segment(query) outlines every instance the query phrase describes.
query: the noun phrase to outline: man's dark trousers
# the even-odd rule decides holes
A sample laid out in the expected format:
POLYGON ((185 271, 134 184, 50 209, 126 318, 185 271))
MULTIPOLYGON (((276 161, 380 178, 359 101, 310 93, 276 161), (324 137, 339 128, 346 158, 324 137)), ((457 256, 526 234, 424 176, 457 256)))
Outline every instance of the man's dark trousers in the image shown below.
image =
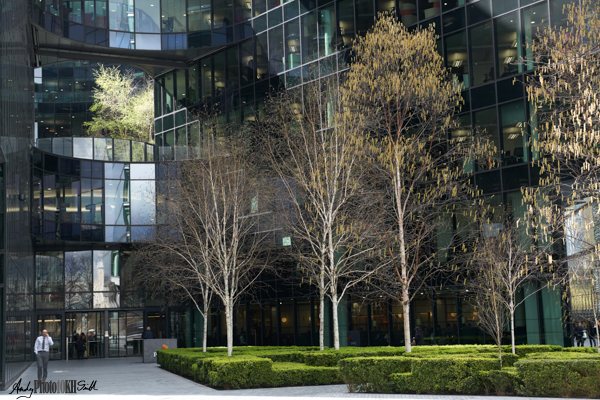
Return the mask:
POLYGON ((49 359, 49 352, 45 351, 38 351, 37 357, 38 375, 38 380, 46 381, 48 373, 47 371, 49 359))

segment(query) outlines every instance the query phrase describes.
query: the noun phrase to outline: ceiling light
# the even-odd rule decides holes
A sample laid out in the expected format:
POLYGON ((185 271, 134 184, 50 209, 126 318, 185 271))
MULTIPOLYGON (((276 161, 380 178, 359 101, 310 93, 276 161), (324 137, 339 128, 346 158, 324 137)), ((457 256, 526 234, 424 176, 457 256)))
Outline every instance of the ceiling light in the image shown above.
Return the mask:
POLYGON ((504 64, 508 64, 512 62, 513 62, 514 58, 514 56, 508 56, 510 57, 506 57, 504 61, 504 64))
POLYGON ((508 137, 509 140, 513 140, 518 138, 519 136, 519 134, 513 133, 515 134, 510 134, 508 137))
POLYGON ((462 66, 463 60, 455 60, 453 64, 453 67, 457 68, 462 66))

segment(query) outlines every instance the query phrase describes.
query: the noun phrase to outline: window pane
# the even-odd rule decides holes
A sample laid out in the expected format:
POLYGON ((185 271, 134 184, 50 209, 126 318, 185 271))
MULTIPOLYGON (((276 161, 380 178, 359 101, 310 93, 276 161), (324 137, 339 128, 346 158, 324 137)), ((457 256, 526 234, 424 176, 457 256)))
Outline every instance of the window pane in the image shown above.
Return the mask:
POLYGON ((70 292, 88 292, 92 290, 92 251, 81 251, 79 252, 65 252, 65 291, 70 292))
POLYGON ((278 27, 269 31, 269 75, 273 76, 283 72, 283 61, 284 57, 283 40, 283 26, 278 27))
POLYGON ((523 134, 526 128, 524 101, 518 101, 500 106, 500 114, 502 130, 503 150, 503 159, 505 166, 528 161, 527 146, 527 136, 523 134))
MULTIPOLYGON (((160 8, 158 0, 135 0, 135 32, 160 33, 160 8)), ((173 0, 169 0, 169 4, 173 2, 173 0)), ((136 49, 138 47, 136 42, 136 49)))
POLYGON ((466 89, 469 83, 467 55, 466 30, 459 33, 445 37, 444 42, 446 64, 454 75, 457 83, 462 83, 466 89))
POLYGON ((134 15, 133 0, 111 0, 109 3, 109 19, 110 29, 120 31, 133 32, 134 15))
POLYGON ((63 256, 63 252, 47 252, 36 254, 36 292, 39 293, 64 292, 64 277, 63 256))
POLYGON ((211 28, 211 7, 210 0, 188 0, 188 6, 187 11, 188 17, 189 31, 207 30, 211 28))
POLYGON ((336 51, 337 46, 336 37, 336 25, 334 4, 333 3, 329 6, 318 10, 319 36, 319 57, 324 57, 329 55, 336 51))
POLYGON ((302 62, 307 63, 315 59, 318 55, 318 48, 317 43, 315 40, 315 33, 317 30, 316 13, 312 12, 302 18, 302 62))
POLYGON ((106 191, 105 195, 106 201, 106 210, 105 223, 111 225, 130 225, 129 207, 128 203, 129 199, 129 182, 124 180, 106 180, 106 191))
POLYGON ((496 34, 497 62, 497 71, 498 77, 504 77, 516 74, 522 71, 522 66, 519 64, 521 56, 522 46, 519 26, 519 17, 518 12, 515 12, 495 20, 496 34))
MULTIPOLYGON (((163 33, 178 32, 186 32, 186 0, 171 0, 161 2, 162 6, 162 10, 161 14, 162 18, 162 29, 163 33)), ((150 0, 154 3, 157 0, 150 0)))
MULTIPOLYGON (((543 29, 543 27, 548 26, 548 7, 546 3, 542 3, 522 10, 522 15, 524 31, 524 38, 526 46, 525 51, 525 57, 527 60, 531 60, 531 46, 536 35, 539 29, 543 29)), ((529 70, 533 69, 533 64, 529 62, 527 64, 527 69, 529 70)))
POLYGON ((470 37, 471 55, 471 80, 473 85, 485 83, 494 79, 494 59, 492 37, 492 22, 487 22, 469 30, 470 37))
POLYGON ((499 149, 497 119, 496 108, 493 107, 482 111, 475 112, 473 115, 475 128, 480 130, 484 134, 488 135, 490 140, 496 148, 492 159, 478 163, 478 170, 489 169, 495 167, 494 160, 497 156, 499 149))
POLYGON ((154 181, 131 181, 131 221, 132 225, 150 225, 154 224, 155 218, 155 202, 154 195, 155 191, 154 186, 154 181))
POLYGON ((93 291, 118 291, 120 286, 119 254, 119 250, 115 251, 93 251, 93 291))

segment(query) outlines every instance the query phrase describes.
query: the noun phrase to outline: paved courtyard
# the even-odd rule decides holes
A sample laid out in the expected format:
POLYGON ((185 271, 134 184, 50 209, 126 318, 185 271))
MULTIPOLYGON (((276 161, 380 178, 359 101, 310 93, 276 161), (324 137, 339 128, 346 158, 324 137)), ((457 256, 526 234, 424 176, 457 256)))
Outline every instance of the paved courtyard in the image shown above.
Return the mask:
MULTIPOLYGON (((163 399, 183 399, 222 400, 256 400, 267 397, 274 399, 279 398, 290 400, 295 398, 330 399, 355 399, 374 398, 408 400, 482 400, 486 399, 503 400, 516 400, 525 398, 507 397, 416 395, 371 394, 356 394, 348 393, 344 385, 330 385, 326 386, 233 390, 228 391, 212 389, 162 369, 156 364, 142 363, 140 356, 131 358, 87 360, 50 361, 48 380, 83 380, 88 384, 95 380, 97 390, 90 392, 79 392, 75 395, 77 399, 91 398, 98 400, 100 396, 107 399, 163 399)), ((26 387, 28 383, 33 387, 33 381, 37 379, 37 366, 33 364, 21 375, 21 386, 26 387)), ((73 398, 65 394, 45 394, 33 393, 30 398, 73 398)), ((18 395, 10 389, 0 394, 4 398, 17 399, 18 395)), ((29 392, 22 393, 18 396, 29 396, 29 392)), ((543 400, 541 397, 534 400, 543 400)))

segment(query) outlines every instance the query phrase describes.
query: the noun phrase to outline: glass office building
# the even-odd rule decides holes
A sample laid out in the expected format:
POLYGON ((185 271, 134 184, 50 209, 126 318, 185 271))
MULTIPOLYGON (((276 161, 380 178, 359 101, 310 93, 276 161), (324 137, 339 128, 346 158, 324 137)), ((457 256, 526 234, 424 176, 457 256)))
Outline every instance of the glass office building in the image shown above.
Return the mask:
MULTIPOLYGON (((502 161, 495 169, 479 165, 474 177, 494 213, 494 223, 502 222, 502 215, 524 215, 520 187, 538 184, 539 172, 530 162, 540 155, 527 145, 536 132, 520 133, 532 115, 522 86, 512 83, 524 79, 528 67, 512 64, 524 55, 538 27, 564 24, 562 9, 569 0, 291 0, 31 0, 0 0, 0 183, 0 296, 2 303, 0 382, 5 388, 33 361, 32 344, 43 327, 55 337, 52 359, 73 357, 71 339, 74 331, 88 335, 88 357, 116 357, 140 354, 142 328, 150 325, 156 337, 177 337, 179 347, 201 345, 203 320, 190 305, 164 308, 162 299, 139 291, 131 281, 132 243, 143 241, 155 223, 160 204, 160 181, 169 163, 200 156, 204 142, 194 113, 205 106, 218 106, 221 121, 240 126, 254 118, 270 88, 299 89, 319 71, 323 75, 343 73, 348 67, 348 51, 354 39, 370 30, 377 12, 390 12, 411 29, 434 24, 439 37, 436 47, 459 82, 463 82, 465 103, 460 113, 461 127, 449 133, 457 138, 478 125, 492 135, 502 161), (155 144, 115 139, 84 138, 82 125, 87 119, 95 63, 132 65, 155 77, 155 144)), ((341 345, 404 345, 403 318, 423 326, 427 344, 485 343, 487 339, 477 327, 477 313, 466 300, 469 294, 457 286, 431 292, 424 289, 413 303, 410 315, 403 315, 401 305, 386 299, 368 302, 350 295, 340 304, 341 345)), ((235 345, 317 345, 319 302, 312 287, 265 274, 260 279, 266 285, 257 295, 239 302, 234 313, 235 345)), ((544 289, 527 298, 515 319, 518 343, 569 345, 571 338, 561 293, 544 289)), ((216 304, 209 317, 209 346, 225 345, 225 317, 216 304)), ((331 343, 331 305, 326 306, 326 342, 331 343)), ((277 226, 276 217, 267 211, 260 217, 267 227, 277 226)), ((274 232, 272 245, 282 247, 284 234, 274 232)), ((526 286, 521 296, 538 288, 526 286)))

